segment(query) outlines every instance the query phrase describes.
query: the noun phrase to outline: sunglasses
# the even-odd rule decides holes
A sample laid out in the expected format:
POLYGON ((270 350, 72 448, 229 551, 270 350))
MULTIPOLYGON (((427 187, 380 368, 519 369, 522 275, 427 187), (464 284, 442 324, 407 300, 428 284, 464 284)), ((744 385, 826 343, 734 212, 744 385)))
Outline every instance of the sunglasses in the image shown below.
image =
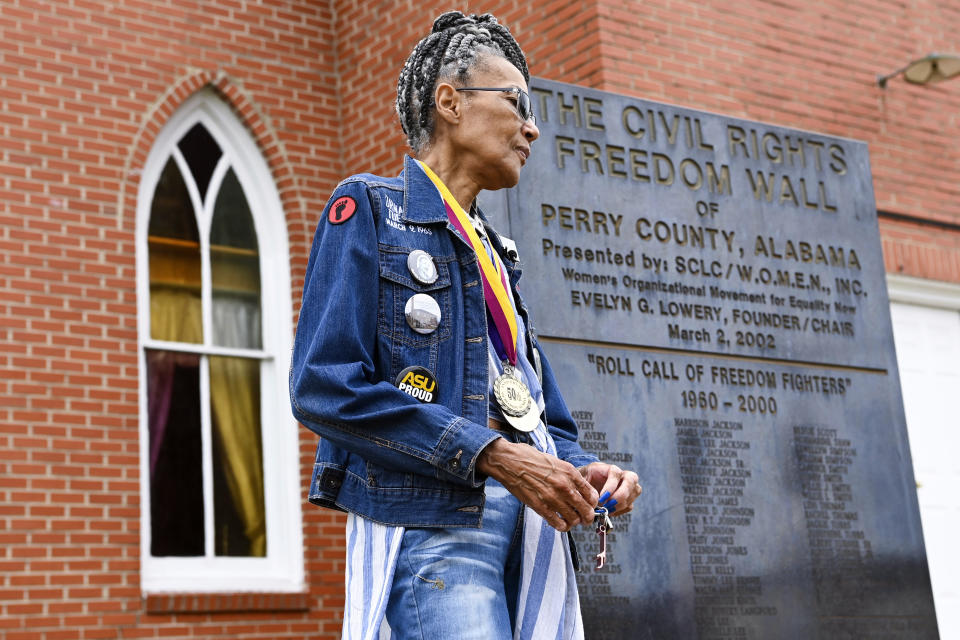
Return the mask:
POLYGON ((530 98, 527 92, 519 88, 469 87, 456 88, 456 92, 469 91, 492 91, 510 93, 514 93, 517 95, 516 108, 519 115, 524 122, 529 121, 534 124, 536 123, 536 118, 532 111, 532 106, 530 98))

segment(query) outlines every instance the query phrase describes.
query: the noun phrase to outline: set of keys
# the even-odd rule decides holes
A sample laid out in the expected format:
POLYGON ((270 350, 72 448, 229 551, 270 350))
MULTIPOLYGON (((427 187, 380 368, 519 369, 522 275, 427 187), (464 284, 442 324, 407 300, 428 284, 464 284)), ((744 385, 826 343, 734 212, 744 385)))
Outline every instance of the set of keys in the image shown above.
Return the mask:
POLYGON ((596 569, 603 568, 606 558, 606 533, 614 527, 609 517, 607 508, 602 506, 595 508, 595 520, 596 532, 599 538, 599 551, 596 556, 596 569))

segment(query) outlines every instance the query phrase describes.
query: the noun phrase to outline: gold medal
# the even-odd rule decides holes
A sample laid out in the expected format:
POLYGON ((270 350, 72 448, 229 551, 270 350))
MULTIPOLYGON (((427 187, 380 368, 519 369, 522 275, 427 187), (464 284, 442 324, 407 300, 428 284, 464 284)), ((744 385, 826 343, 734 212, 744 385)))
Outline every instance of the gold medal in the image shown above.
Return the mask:
POLYGON ((493 387, 495 399, 508 423, 518 430, 526 432, 533 431, 539 423, 539 412, 535 410, 535 404, 527 386, 516 374, 510 364, 504 363, 502 374, 495 379, 493 387))

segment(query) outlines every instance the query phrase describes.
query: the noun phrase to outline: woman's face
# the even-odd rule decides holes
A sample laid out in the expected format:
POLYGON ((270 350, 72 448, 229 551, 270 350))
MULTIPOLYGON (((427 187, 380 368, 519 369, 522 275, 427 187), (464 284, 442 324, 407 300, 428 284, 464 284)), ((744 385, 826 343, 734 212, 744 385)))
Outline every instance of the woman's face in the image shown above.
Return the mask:
MULTIPOLYGON (((530 156, 531 145, 540 135, 534 122, 521 120, 516 107, 517 94, 493 91, 469 91, 458 94, 464 98, 461 123, 451 131, 452 141, 464 169, 484 189, 491 190, 514 187, 519 179, 520 170, 530 156)), ((528 89, 521 72, 504 58, 489 55, 471 75, 468 86, 528 89)))

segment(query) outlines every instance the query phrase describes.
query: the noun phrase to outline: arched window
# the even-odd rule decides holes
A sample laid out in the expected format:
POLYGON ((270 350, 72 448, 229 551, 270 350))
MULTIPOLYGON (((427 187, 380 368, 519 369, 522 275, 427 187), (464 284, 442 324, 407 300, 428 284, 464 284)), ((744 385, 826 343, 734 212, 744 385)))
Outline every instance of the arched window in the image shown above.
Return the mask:
POLYGON ((141 381, 142 585, 145 591, 197 591, 296 590, 302 588, 302 549, 297 468, 297 431, 286 400, 286 378, 292 334, 289 261, 285 221, 272 177, 252 137, 212 90, 203 90, 185 102, 160 132, 143 170, 138 202, 137 243, 141 381))

